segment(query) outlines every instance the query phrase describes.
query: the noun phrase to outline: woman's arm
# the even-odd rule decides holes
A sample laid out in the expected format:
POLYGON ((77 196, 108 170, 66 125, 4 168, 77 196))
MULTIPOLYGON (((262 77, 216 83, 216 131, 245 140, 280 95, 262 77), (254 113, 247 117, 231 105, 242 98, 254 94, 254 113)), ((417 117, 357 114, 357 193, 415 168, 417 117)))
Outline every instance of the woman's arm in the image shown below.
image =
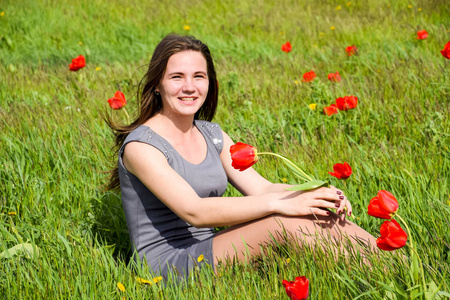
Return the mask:
MULTIPOLYGON (((231 184, 235 187, 244 195, 263 195, 269 193, 287 193, 286 188, 291 187, 292 185, 277 183, 273 183, 267 180, 258 173, 253 168, 249 168, 244 171, 235 170, 232 166, 232 162, 230 148, 234 143, 228 135, 223 131, 224 146, 221 155, 221 159, 225 170, 231 184)), ((351 205, 343 193, 343 192, 331 185, 330 188, 325 188, 304 192, 297 192, 297 197, 303 193, 303 199, 310 199, 316 197, 320 198, 321 196, 316 193, 325 190, 331 190, 333 194, 336 193, 339 199, 335 202, 332 208, 337 209, 337 213, 339 214, 343 212, 345 207, 347 211, 347 215, 351 215, 352 209, 351 205)), ((277 202, 283 206, 278 208, 278 213, 286 214, 286 203, 282 202, 277 202)), ((314 214, 323 215, 324 210, 320 210, 317 214, 314 209, 314 214)), ((345 214, 341 214, 341 219, 345 220, 345 214)), ((312 205, 319 205, 322 203, 313 203, 312 205)), ((325 197, 324 200, 334 201, 326 198, 325 197)), ((305 202, 304 205, 311 205, 305 202)))
MULTIPOLYGON (((218 197, 200 198, 190 185, 177 173, 171 168, 163 154, 151 145, 137 142, 131 142, 125 147, 123 160, 127 170, 136 176, 166 205, 181 218, 196 227, 213 227, 235 225, 264 217, 273 214, 281 214, 289 216, 296 216, 313 214, 320 215, 326 215, 330 213, 322 208, 335 208, 335 202, 340 202, 339 196, 333 189, 323 188, 304 193, 284 191, 281 185, 271 183, 260 176, 253 168, 240 173, 231 167, 231 157, 228 166, 227 155, 222 154, 225 158, 224 165, 226 171, 232 182, 247 197, 218 197)), ((226 152, 231 139, 227 135, 223 135, 226 140, 223 152, 226 152)))

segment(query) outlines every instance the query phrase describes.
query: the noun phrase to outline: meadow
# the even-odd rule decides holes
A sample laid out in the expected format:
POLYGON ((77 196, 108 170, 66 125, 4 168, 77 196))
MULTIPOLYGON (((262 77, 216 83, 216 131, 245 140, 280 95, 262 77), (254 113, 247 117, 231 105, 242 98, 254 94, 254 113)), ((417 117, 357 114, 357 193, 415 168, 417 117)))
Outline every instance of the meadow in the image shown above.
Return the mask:
MULTIPOLYGON (((440 52, 450 39, 450 9, 445 0, 378 1, 346 0, 188 1, 83 0, 77 1, 35 0, 2 0, 0 4, 0 299, 288 299, 281 281, 305 275, 310 281, 310 299, 442 299, 450 297, 450 63, 440 52), (116 163, 112 134, 103 117, 111 113, 118 122, 128 122, 124 110, 111 110, 107 101, 119 89, 128 101, 126 109, 132 119, 136 111, 136 89, 157 43, 170 32, 193 35, 208 44, 214 58, 220 86, 219 107, 214 119, 234 140, 254 145, 261 151, 271 151, 288 157, 310 173, 344 190, 354 209, 352 221, 379 238, 382 220, 367 215, 367 206, 379 190, 388 190, 397 198, 401 215, 411 230, 407 246, 395 251, 381 252, 370 257, 368 266, 358 253, 331 258, 328 251, 291 243, 267 247, 263 255, 251 263, 223 265, 216 274, 208 267, 198 270, 182 285, 172 277, 158 281, 147 268, 135 268, 130 261, 131 248, 118 191, 105 191, 103 186, 108 180, 108 172, 116 163), (350 95, 358 97, 358 107, 329 116, 323 110, 338 98, 350 95), (346 181, 330 176, 334 164, 346 161, 352 166, 353 174, 346 181), (75 72, 69 70, 70 61, 78 55, 86 56, 86 66, 75 72), (302 82, 303 74, 313 70, 317 76, 312 82, 302 82), (339 82, 329 81, 326 76, 337 71, 343 79, 339 82), (289 40, 293 49, 286 54, 280 47, 289 40), (417 32, 424 29, 429 33, 426 39, 417 39, 417 32), (355 55, 347 55, 346 48, 352 45, 358 47, 355 55), (410 255, 412 242, 417 255, 410 255)), ((297 183, 297 178, 278 160, 263 156, 254 168, 271 181, 297 183)), ((238 195, 231 185, 225 195, 238 195)))

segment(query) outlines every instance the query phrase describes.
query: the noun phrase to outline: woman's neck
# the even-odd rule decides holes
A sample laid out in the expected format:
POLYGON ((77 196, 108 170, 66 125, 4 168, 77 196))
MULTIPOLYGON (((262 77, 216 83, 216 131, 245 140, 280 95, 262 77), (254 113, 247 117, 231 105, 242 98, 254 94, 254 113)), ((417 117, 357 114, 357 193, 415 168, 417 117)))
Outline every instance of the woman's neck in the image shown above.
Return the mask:
POLYGON ((152 128, 156 132, 161 135, 175 136, 182 135, 189 133, 194 127, 194 116, 183 116, 169 117, 163 114, 158 113, 153 117, 148 120, 145 124, 152 128))

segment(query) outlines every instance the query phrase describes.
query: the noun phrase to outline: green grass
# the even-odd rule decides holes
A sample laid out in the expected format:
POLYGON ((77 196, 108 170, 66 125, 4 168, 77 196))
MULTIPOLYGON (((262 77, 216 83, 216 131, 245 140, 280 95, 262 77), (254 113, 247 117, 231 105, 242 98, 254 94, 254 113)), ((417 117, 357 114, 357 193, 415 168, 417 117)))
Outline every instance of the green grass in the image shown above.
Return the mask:
MULTIPOLYGON (((381 221, 366 214, 367 205, 380 189, 390 190, 399 200, 401 214, 408 223, 424 266, 427 283, 433 281, 448 293, 450 289, 450 143, 450 63, 439 52, 450 39, 450 12, 446 1, 349 1, 260 1, 152 1, 59 1, 3 0, 0 6, 0 63, 0 252, 22 243, 31 243, 31 255, 23 252, 10 258, 0 258, 0 294, 9 299, 118 299, 124 297, 131 299, 288 299, 280 282, 304 275, 311 281, 311 299, 396 299, 405 299, 400 293, 420 281, 398 254, 410 255, 407 249, 371 257, 372 268, 363 265, 360 257, 341 257, 336 261, 324 252, 290 244, 266 248, 264 255, 251 264, 225 265, 214 275, 209 267, 199 270, 182 286, 171 279, 150 286, 137 283, 135 277, 152 279, 148 270, 134 267, 129 260, 130 246, 119 194, 100 189, 107 180, 107 172, 115 163, 112 134, 101 116, 110 111, 107 101, 119 88, 129 100, 127 108, 132 115, 136 104, 135 91, 154 48, 160 39, 170 32, 185 33, 183 25, 191 26, 189 33, 209 44, 215 61, 220 84, 220 104, 215 119, 234 140, 252 144, 262 151, 272 151, 290 158, 314 175, 344 190, 352 202, 356 223, 378 237, 381 221), (357 108, 328 118, 322 109, 343 95, 356 95, 359 100, 357 108), (351 165, 355 172, 345 183, 327 175, 335 163, 345 161, 351 165), (86 56, 87 66, 77 72, 69 72, 68 65, 79 53, 86 56), (312 84, 301 83, 302 74, 313 69, 318 77, 312 84), (340 71, 343 81, 337 84, 326 80, 327 73, 340 71), (358 48, 358 56, 347 57, 344 48, 354 43, 358 48), (422 41, 415 39, 416 31, 425 28, 430 36, 422 41), (293 50, 287 54, 279 50, 286 41, 292 42, 293 50), (126 293, 117 289, 117 281, 124 284, 126 293), (318 104, 314 111, 307 106, 311 103, 318 104)), ((272 158, 264 157, 254 166, 262 175, 276 182, 295 181, 286 167, 272 158)), ((114 111, 116 118, 126 120, 121 111, 114 111)), ((231 186, 225 195, 238 195, 231 186)))

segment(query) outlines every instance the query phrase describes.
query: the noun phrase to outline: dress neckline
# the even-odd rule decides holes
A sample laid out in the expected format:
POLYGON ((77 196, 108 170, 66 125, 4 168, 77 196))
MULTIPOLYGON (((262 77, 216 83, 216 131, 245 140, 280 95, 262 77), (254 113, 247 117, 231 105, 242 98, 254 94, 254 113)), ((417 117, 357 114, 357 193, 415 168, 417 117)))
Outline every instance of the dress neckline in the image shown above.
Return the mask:
POLYGON ((157 136, 161 139, 168 145, 172 148, 175 153, 185 162, 191 165, 195 166, 199 166, 203 164, 207 159, 209 155, 210 149, 207 138, 205 134, 201 129, 202 126, 198 126, 197 121, 199 120, 194 120, 194 125, 201 134, 205 142, 207 147, 207 151, 205 156, 203 160, 200 163, 196 164, 192 163, 183 157, 175 148, 172 144, 163 137, 153 130, 150 126, 142 124, 141 126, 146 127, 149 131, 150 129, 152 133, 157 136))

